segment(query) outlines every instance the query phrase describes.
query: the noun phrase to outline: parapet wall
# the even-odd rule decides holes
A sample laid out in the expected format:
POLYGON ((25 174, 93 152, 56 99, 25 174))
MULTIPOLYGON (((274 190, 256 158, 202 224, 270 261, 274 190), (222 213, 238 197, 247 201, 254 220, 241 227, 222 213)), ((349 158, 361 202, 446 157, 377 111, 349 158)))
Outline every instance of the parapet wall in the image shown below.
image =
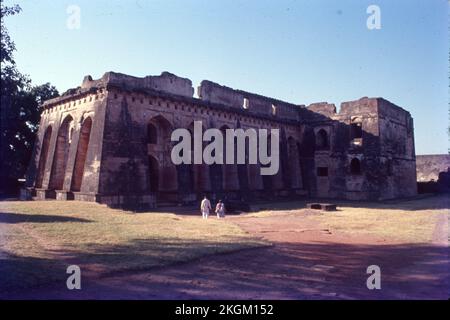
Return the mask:
MULTIPOLYGON (((109 86, 116 86, 127 90, 156 91, 171 95, 193 99, 194 91, 191 80, 186 78, 179 77, 168 72, 164 72, 157 76, 136 77, 124 74, 113 72, 107 72, 99 79, 93 80, 91 76, 85 76, 81 86, 76 88, 67 90, 62 96, 49 100, 44 103, 44 107, 58 103, 74 95, 81 94, 109 86)), ((244 110, 250 113, 258 114, 292 120, 299 120, 299 111, 303 106, 293 104, 256 94, 223 86, 208 80, 203 80, 198 88, 198 95, 200 100, 207 102, 244 110)))
POLYGON ((341 103, 340 109, 338 114, 342 116, 345 115, 366 115, 370 113, 377 113, 378 99, 374 98, 363 97, 358 100, 350 101, 341 103))
POLYGON ((313 113, 322 115, 330 118, 336 115, 336 108, 335 104, 331 104, 326 102, 317 102, 319 103, 314 103, 310 104, 307 108, 307 110, 313 112, 313 113))
POLYGON ((343 102, 341 103, 339 112, 337 112, 335 104, 325 102, 311 103, 306 109, 313 113, 309 115, 312 119, 316 118, 320 118, 320 116, 341 120, 352 119, 356 117, 366 117, 375 116, 383 118, 387 118, 398 123, 402 124, 410 130, 412 129, 412 118, 409 112, 398 106, 382 98, 375 98, 363 97, 357 100, 343 102))
POLYGON ((155 91, 180 97, 192 99, 242 110, 251 114, 256 114, 295 121, 302 120, 314 120, 321 121, 327 118, 345 118, 349 116, 374 114, 379 112, 390 118, 396 119, 403 124, 410 116, 408 112, 384 99, 378 98, 369 98, 365 97, 355 101, 343 102, 337 114, 335 105, 327 102, 314 103, 308 106, 294 104, 249 92, 224 86, 208 80, 203 80, 197 90, 199 99, 194 98, 194 90, 191 79, 180 77, 168 72, 163 72, 158 76, 137 77, 115 72, 107 72, 99 79, 93 80, 91 76, 85 76, 81 86, 67 91, 62 96, 46 101, 43 108, 49 107, 77 95, 113 86, 119 87, 126 90, 155 91))
POLYGON ((206 80, 204 80, 198 88, 198 95, 201 100, 213 103, 229 105, 235 108, 248 110, 248 112, 260 114, 269 115, 286 119, 298 120, 300 106, 275 99, 248 92, 234 89, 206 80))
POLYGON ((92 80, 89 76, 85 78, 81 87, 86 88, 103 84, 116 85, 127 89, 150 90, 155 90, 186 97, 193 97, 194 91, 191 80, 177 76, 168 72, 164 72, 159 76, 148 76, 141 78, 114 72, 106 72, 100 80, 92 80))

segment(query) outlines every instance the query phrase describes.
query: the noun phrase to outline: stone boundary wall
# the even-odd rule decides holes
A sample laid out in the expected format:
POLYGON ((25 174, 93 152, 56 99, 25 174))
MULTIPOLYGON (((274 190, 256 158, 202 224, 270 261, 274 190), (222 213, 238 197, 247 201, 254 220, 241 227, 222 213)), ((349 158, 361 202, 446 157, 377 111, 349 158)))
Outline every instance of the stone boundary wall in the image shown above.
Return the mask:
POLYGON ((447 172, 450 168, 450 155, 446 154, 440 154, 436 155, 416 155, 417 182, 428 182, 433 181, 437 182, 439 178, 439 173, 443 172, 447 172))

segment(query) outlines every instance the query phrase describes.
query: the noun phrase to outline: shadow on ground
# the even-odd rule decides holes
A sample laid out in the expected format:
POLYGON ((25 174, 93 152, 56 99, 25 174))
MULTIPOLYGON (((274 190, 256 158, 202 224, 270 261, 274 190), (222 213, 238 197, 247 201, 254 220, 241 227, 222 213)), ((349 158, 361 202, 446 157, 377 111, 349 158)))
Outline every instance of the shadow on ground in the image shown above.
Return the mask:
POLYGON ((22 213, 0 212, 0 223, 14 224, 17 223, 43 223, 66 222, 93 222, 90 220, 74 217, 51 215, 27 214, 22 213))
POLYGON ((444 194, 437 195, 431 194, 426 194, 406 199, 386 200, 382 202, 357 201, 328 199, 316 199, 312 198, 308 199, 294 201, 274 202, 261 202, 252 204, 253 211, 265 210, 278 211, 301 209, 306 208, 307 203, 331 203, 336 204, 340 207, 360 208, 371 209, 380 209, 407 210, 411 211, 422 210, 445 209, 450 209, 450 194, 444 194))
MULTIPOLYGON (((94 277, 83 278, 83 289, 79 291, 69 291, 60 283, 30 290, 20 290, 0 293, 0 298, 63 299, 322 299, 402 299, 406 298, 419 299, 447 299, 449 295, 449 270, 448 247, 424 244, 376 245, 338 244, 332 243, 279 243, 272 247, 243 250, 232 253, 208 256, 185 263, 177 263, 175 258, 171 266, 147 267, 143 263, 140 267, 147 270, 110 273, 106 276, 97 273, 94 277), (368 265, 378 265, 381 269, 381 290, 367 290, 366 281, 369 276, 366 272, 368 265)), ((144 249, 154 246, 154 240, 137 240, 124 247, 100 245, 92 248, 92 254, 70 252, 82 269, 86 270, 91 262, 107 264, 107 268, 115 262, 152 254, 144 249)), ((0 274, 3 279, 19 279, 13 275, 23 268, 34 268, 34 264, 43 272, 56 262, 51 260, 36 261, 25 258, 19 260, 3 257, 0 262, 0 274), (23 264, 16 269, 14 263, 23 264)), ((211 243, 193 242, 180 244, 177 239, 164 239, 159 245, 175 256, 190 246, 204 246, 215 247, 211 243)))
MULTIPOLYGON (((386 200, 382 202, 357 201, 316 198, 307 198, 299 200, 287 199, 284 201, 261 201, 249 203, 252 212, 265 210, 276 211, 296 210, 305 209, 308 203, 330 203, 337 204, 338 209, 348 207, 353 208, 407 210, 412 211, 421 210, 450 209, 450 194, 425 194, 406 199, 386 200)), ((157 212, 165 212, 183 215, 200 216, 199 205, 197 206, 163 207, 153 210, 157 212)), ((227 215, 234 215, 245 214, 245 212, 235 212, 231 213, 227 213, 227 215)), ((211 217, 216 216, 212 212, 211 217)), ((150 213, 148 212, 139 212, 142 213, 150 213)), ((225 205, 227 204, 225 200, 225 205)))

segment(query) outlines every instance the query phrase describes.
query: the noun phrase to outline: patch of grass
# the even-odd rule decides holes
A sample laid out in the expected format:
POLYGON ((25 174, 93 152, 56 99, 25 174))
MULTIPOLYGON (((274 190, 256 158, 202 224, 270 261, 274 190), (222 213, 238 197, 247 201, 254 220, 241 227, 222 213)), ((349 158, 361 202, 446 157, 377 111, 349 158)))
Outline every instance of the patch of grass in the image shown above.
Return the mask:
POLYGON ((23 286, 39 284, 53 278, 54 273, 58 274, 57 279, 66 278, 65 269, 69 264, 76 264, 98 274, 107 274, 119 271, 146 269, 194 259, 205 255, 267 245, 267 243, 248 234, 234 224, 224 219, 219 220, 212 218, 203 221, 200 217, 180 216, 168 213, 134 213, 110 208, 94 203, 71 201, 66 202, 52 201, 43 201, 29 202, 0 202, 0 224, 7 234, 0 248, 7 256, 0 256, 1 261, 0 270, 0 285, 10 286, 20 279, 23 286))
POLYGON ((420 197, 410 200, 402 200, 379 202, 360 202, 330 201, 338 205, 338 211, 330 212, 314 211, 302 209, 293 209, 297 204, 298 208, 304 208, 304 201, 268 205, 266 210, 250 214, 247 216, 260 217, 280 216, 295 214, 303 214, 305 219, 311 219, 321 225, 324 229, 337 230, 348 234, 361 235, 371 235, 394 241, 413 243, 428 243, 432 241, 432 237, 439 215, 449 214, 450 200, 445 194, 438 196, 420 197))
POLYGON ((384 203, 372 203, 364 208, 364 204, 357 206, 354 204, 342 204, 338 206, 339 211, 333 212, 327 212, 322 215, 310 216, 311 219, 314 219, 328 228, 338 230, 350 234, 361 234, 371 235, 384 238, 390 240, 408 243, 431 243, 433 234, 439 215, 444 214, 449 215, 448 199, 445 195, 433 197, 406 201, 400 201, 384 203))

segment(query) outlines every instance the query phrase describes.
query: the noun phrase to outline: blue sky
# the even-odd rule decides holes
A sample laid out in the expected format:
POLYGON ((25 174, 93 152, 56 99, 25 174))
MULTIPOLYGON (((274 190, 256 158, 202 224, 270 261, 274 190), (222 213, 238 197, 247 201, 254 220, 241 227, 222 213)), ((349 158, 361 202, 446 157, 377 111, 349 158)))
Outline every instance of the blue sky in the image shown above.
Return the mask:
POLYGON ((84 75, 89 74, 98 79, 105 71, 116 71, 137 76, 154 75, 167 71, 192 79, 195 88, 204 78, 229 86, 277 98, 299 104, 326 101, 339 105, 342 101, 353 100, 365 96, 381 96, 411 112, 415 122, 416 154, 446 153, 448 148, 447 126, 448 122, 448 2, 444 0, 370 0, 326 0, 279 1, 255 0, 163 0, 159 1, 129 0, 52 1, 48 0, 7 0, 6 4, 19 3, 23 10, 19 15, 7 19, 6 23, 17 48, 15 57, 20 71, 29 75, 35 84, 50 82, 61 91, 80 85, 84 75), (366 9, 373 3, 381 8, 381 30, 369 30, 366 25, 367 16, 366 9), (81 10, 81 28, 77 30, 68 29, 66 23, 69 16, 66 10, 69 5, 77 5, 81 10))

